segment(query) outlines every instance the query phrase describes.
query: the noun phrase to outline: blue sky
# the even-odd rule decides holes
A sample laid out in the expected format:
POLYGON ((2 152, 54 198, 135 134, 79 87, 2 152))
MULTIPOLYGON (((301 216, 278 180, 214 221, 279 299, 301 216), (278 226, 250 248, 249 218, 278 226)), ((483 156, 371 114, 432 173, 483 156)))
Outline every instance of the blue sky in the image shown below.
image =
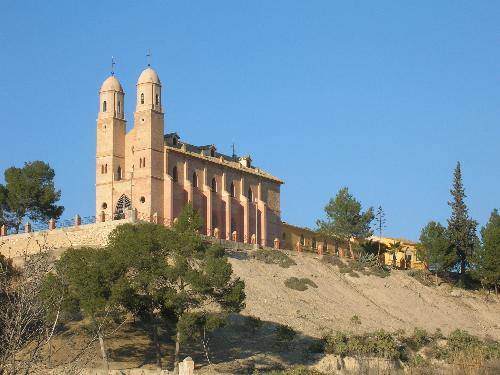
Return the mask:
POLYGON ((499 1, 348 1, 150 1, 2 1, 0 31, 0 170, 34 159, 46 160, 55 168, 66 216, 94 214, 94 187, 95 123, 100 83, 109 75, 111 55, 117 58, 116 74, 126 91, 125 109, 131 126, 136 79, 146 64, 146 49, 152 49, 152 64, 161 77, 166 103, 166 132, 177 131, 185 141, 196 144, 215 143, 220 151, 230 153, 233 141, 238 154, 252 154, 254 163, 286 181, 282 189, 282 218, 288 222, 313 228, 327 201, 346 185, 365 207, 383 205, 387 216, 389 235, 418 239, 420 228, 430 220, 445 221, 449 214, 447 203, 454 164, 460 159, 471 215, 483 225, 494 207, 500 207, 500 94, 499 89, 500 5, 499 1))

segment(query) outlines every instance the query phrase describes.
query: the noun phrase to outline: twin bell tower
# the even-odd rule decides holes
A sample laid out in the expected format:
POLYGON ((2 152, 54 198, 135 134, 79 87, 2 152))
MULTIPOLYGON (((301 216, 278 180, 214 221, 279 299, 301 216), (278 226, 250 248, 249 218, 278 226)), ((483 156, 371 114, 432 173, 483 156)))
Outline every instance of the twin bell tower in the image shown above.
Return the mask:
POLYGON ((139 214, 146 217, 163 211, 163 176, 164 118, 162 103, 161 82, 156 72, 149 66, 140 74, 136 86, 136 99, 133 128, 127 133, 126 129, 124 91, 119 81, 113 74, 104 81, 99 92, 99 110, 97 120, 96 159, 96 216, 104 216, 106 221, 123 217, 129 208, 140 208, 139 214))

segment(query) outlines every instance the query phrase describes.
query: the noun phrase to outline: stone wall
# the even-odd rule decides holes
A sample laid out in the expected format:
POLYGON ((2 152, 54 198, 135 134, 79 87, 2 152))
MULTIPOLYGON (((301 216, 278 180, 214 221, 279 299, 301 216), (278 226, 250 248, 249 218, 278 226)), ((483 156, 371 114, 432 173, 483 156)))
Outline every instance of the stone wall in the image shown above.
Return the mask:
POLYGON ((85 246, 92 247, 101 247, 106 245, 108 237, 112 230, 121 224, 133 222, 133 219, 124 219, 84 225, 81 225, 29 233, 22 233, 5 236, 0 237, 0 253, 8 258, 12 258, 15 262, 24 256, 46 250, 52 250, 63 249, 73 247, 81 247, 85 246))

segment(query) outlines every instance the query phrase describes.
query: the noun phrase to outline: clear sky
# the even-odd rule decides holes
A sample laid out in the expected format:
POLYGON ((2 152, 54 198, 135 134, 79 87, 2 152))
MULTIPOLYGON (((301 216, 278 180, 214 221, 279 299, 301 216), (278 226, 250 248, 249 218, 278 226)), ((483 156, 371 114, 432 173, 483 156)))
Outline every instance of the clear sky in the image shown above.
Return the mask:
POLYGON ((500 1, 280 1, 201 1, 2 1, 0 29, 0 170, 35 159, 48 161, 55 171, 67 217, 94 214, 95 131, 99 86, 109 74, 112 54, 117 60, 116 73, 126 92, 125 110, 131 126, 136 80, 146 64, 146 49, 152 50, 152 65, 161 77, 166 103, 166 132, 177 131, 185 141, 196 144, 216 144, 221 152, 231 153, 231 144, 235 142, 237 154, 251 154, 255 164, 286 181, 282 189, 282 218, 289 223, 313 227, 328 200, 344 185, 366 206, 384 206, 388 220, 387 234, 416 239, 422 226, 431 219, 445 221, 449 214, 447 203, 454 165, 460 159, 471 215, 483 225, 494 207, 500 207, 500 1))

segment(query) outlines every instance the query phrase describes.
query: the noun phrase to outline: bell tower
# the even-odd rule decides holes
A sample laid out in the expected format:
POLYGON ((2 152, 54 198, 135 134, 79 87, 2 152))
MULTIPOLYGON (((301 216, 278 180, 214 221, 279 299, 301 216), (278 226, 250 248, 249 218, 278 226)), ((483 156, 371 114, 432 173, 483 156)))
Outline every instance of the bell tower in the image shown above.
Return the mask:
POLYGON ((162 102, 161 82, 155 70, 148 66, 141 74, 138 80, 137 85, 136 110, 134 114, 134 150, 133 154, 134 176, 134 183, 135 189, 133 206, 137 208, 139 216, 151 217, 156 214, 161 218, 163 213, 164 144, 164 116, 162 102))
POLYGON ((124 114, 124 91, 118 79, 113 74, 105 80, 100 89, 99 94, 99 110, 97 120, 96 155, 96 217, 104 210, 107 220, 111 219, 113 212, 113 208, 116 202, 113 202, 113 182, 122 180, 125 172, 125 144, 126 124, 124 114))

